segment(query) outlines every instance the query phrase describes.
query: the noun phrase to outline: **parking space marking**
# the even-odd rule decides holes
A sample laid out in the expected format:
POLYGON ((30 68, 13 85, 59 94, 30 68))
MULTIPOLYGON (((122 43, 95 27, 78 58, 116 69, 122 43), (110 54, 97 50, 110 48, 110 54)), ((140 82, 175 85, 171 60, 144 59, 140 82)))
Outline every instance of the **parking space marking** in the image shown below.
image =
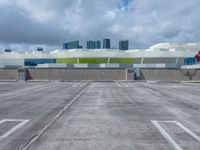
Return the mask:
POLYGON ((71 101, 70 103, 69 103, 62 109, 61 110, 46 126, 43 126, 45 127, 41 130, 39 132, 35 137, 34 135, 34 139, 33 137, 26 145, 23 145, 25 146, 21 148, 21 150, 25 150, 40 137, 43 133, 44 132, 48 129, 46 128, 50 128, 48 127, 53 124, 56 120, 57 119, 64 113, 66 109, 70 107, 87 89, 88 85, 82 89, 71 101))
POLYGON ((80 84, 79 87, 82 87, 86 85, 86 83, 84 82, 80 84))
POLYGON ((72 87, 77 87, 80 83, 79 82, 74 84, 73 83, 72 87))
POLYGON ((85 85, 84 81, 83 83, 81 82, 79 82, 75 84, 71 87, 83 87, 85 85))
POLYGON ((29 122, 29 120, 19 119, 4 119, 0 121, 0 124, 2 124, 6 122, 20 122, 20 123, 16 125, 16 126, 9 130, 1 136, 0 135, 0 139, 6 138, 7 137, 17 130, 19 129, 29 122))
POLYGON ((194 139, 200 143, 200 136, 199 136, 189 129, 179 122, 175 121, 158 121, 152 120, 154 121, 151 121, 154 126, 158 129, 165 139, 169 141, 174 147, 175 148, 178 150, 182 150, 182 149, 169 134, 160 126, 159 122, 162 123, 173 123, 175 124, 182 129, 187 133, 193 137, 194 139))
POLYGON ((128 85, 124 85, 123 82, 119 82, 115 81, 115 82, 118 87, 130 87, 128 85))
MULTIPOLYGON (((151 121, 153 125, 157 128, 163 137, 168 141, 170 142, 168 143, 171 143, 176 150, 183 150, 176 142, 166 131, 162 128, 158 122, 162 122, 161 121, 157 121, 153 120, 154 121, 151 121)), ((169 122, 173 122, 171 121, 166 121, 169 122)), ((165 120, 164 122, 166 122, 165 120)))
POLYGON ((200 142, 200 137, 192 131, 187 128, 182 124, 179 122, 175 122, 177 121, 173 122, 176 124, 186 132, 189 134, 195 139, 199 142, 200 142))
POLYGON ((118 87, 122 87, 118 82, 114 82, 116 83, 118 87))
POLYGON ((33 92, 34 90, 38 90, 47 86, 49 85, 47 84, 38 84, 40 85, 36 85, 31 87, 27 87, 23 89, 23 88, 19 90, 14 91, 7 93, 1 93, 1 96, 4 97, 9 96, 11 99, 11 97, 15 97, 17 95, 24 95, 25 92, 27 94, 29 92, 33 92))

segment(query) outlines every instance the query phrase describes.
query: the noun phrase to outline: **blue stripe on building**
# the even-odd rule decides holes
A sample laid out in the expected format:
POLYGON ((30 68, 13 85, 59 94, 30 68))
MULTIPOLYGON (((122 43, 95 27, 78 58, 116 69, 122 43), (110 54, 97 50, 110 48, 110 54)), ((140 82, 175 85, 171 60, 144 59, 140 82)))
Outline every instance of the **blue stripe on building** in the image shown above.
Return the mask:
POLYGON ((26 66, 37 66, 39 64, 52 64, 56 63, 56 59, 25 59, 24 64, 26 66))

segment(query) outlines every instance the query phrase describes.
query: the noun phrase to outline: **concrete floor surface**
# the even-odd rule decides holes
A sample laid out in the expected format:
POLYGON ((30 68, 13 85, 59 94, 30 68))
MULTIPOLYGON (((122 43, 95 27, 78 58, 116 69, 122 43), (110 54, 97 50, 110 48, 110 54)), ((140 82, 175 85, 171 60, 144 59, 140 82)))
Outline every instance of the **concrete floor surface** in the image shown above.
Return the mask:
POLYGON ((38 82, 34 83, 24 82, 0 82, 0 149, 5 150, 25 149, 36 150, 131 150, 196 150, 200 149, 200 83, 191 83, 187 82, 183 83, 163 82, 114 82, 38 82))

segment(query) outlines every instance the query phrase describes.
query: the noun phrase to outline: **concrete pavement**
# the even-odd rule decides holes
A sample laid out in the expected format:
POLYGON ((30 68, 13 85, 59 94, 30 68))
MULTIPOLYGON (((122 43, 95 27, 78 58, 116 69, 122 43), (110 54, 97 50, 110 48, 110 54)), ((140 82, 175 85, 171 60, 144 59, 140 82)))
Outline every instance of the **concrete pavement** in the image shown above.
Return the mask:
POLYGON ((18 119, 22 122, 16 120, 9 122, 0 123, 0 148, 4 150, 11 149, 19 149, 42 150, 46 149, 51 150, 63 150, 67 149, 74 150, 86 150, 90 149, 105 150, 167 150, 180 149, 196 150, 200 149, 200 83, 148 82, 78 82, 65 82, 35 83, 15 82, 17 83, 0 83, 0 120, 11 119, 18 119), (6 137, 1 138, 8 131, 16 127, 19 123, 23 123, 24 119, 29 121, 6 137), (53 120, 58 115, 57 119, 53 120))

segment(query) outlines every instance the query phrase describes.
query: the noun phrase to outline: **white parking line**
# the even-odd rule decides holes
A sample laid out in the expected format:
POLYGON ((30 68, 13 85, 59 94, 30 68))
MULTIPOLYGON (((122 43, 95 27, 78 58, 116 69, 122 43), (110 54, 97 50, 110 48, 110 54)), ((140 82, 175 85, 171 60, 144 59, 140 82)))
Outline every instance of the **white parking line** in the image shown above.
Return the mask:
POLYGON ((86 85, 86 82, 85 84, 84 82, 80 84, 79 87, 82 87, 86 85))
POLYGON ((186 132, 189 134, 195 139, 199 142, 200 142, 200 137, 192 131, 187 128, 184 126, 182 126, 184 125, 179 122, 175 122, 177 121, 173 122, 176 124, 186 132))
MULTIPOLYGON (((160 126, 158 122, 161 122, 159 121, 153 121, 155 120, 151 121, 152 123, 159 131, 166 140, 170 142, 168 143, 171 143, 176 150, 183 150, 176 142, 164 129, 160 126)), ((171 120, 170 122, 172 122, 171 120)))
POLYGON ((151 121, 154 126, 158 129, 165 139, 169 141, 174 147, 175 148, 178 150, 182 150, 182 149, 169 134, 159 125, 159 122, 162 123, 173 123, 180 127, 182 129, 187 133, 193 137, 193 138, 199 142, 200 142, 200 137, 192 131, 179 122, 176 121, 151 121))
POLYGON ((118 87, 122 87, 118 82, 114 82, 116 83, 118 87))
POLYGON ((11 99, 11 97, 15 97, 17 95, 23 95, 25 92, 27 94, 29 92, 33 92, 34 90, 38 90, 47 86, 49 85, 47 84, 41 84, 39 85, 32 86, 30 87, 26 87, 25 89, 21 89, 7 93, 1 93, 1 96, 4 97, 9 96, 11 99))
POLYGON ((38 134, 33 138, 22 148, 21 149, 21 150, 25 150, 33 143, 41 136, 43 132, 47 130, 48 127, 49 129, 49 126, 53 124, 56 120, 57 119, 64 113, 66 109, 72 105, 81 95, 81 94, 85 92, 88 86, 84 88, 72 99, 72 101, 65 106, 51 121, 41 130, 40 130, 38 134))
POLYGON ((29 122, 29 120, 19 119, 4 119, 0 121, 0 124, 2 124, 6 122, 20 122, 20 123, 11 129, 9 130, 1 136, 0 135, 0 139, 6 138, 7 137, 17 130, 19 129, 29 122))
POLYGON ((79 82, 75 84, 71 87, 83 87, 85 85, 84 81, 83 83, 81 82, 79 82))
POLYGON ((200 137, 192 131, 190 130, 182 124, 180 122, 174 121, 156 121, 159 122, 170 123, 174 123, 175 124, 181 128, 195 139, 199 142, 200 142, 200 137))
POLYGON ((116 84, 117 84, 118 87, 130 87, 128 85, 124 85, 125 83, 122 82, 120 83, 120 82, 115 81, 116 84), (123 83, 123 84, 122 83, 123 83))
POLYGON ((80 83, 79 82, 74 84, 73 83, 72 87, 77 87, 80 83))

